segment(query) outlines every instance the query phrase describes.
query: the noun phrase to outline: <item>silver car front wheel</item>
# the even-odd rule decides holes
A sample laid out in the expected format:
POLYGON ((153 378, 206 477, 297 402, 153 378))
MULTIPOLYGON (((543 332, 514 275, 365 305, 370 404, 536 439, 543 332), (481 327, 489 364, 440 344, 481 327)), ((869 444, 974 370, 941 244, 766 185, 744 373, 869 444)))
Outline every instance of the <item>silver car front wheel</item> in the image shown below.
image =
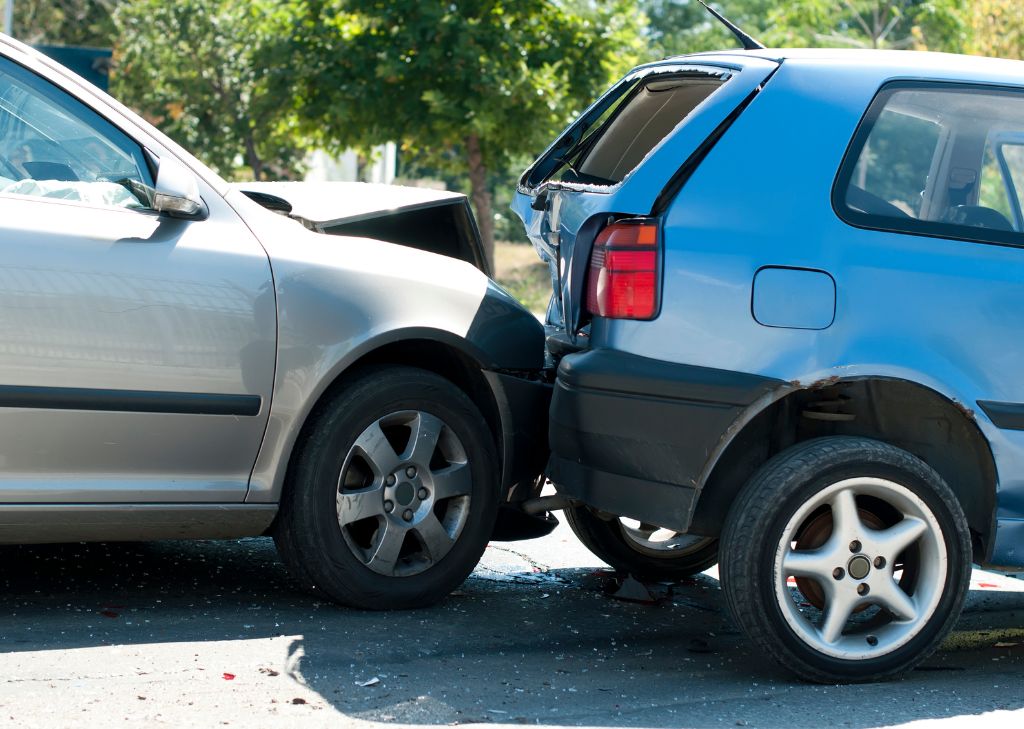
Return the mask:
POLYGON ((410 608, 428 605, 444 597, 468 576, 482 555, 495 524, 499 491, 499 474, 492 431, 472 400, 456 385, 437 374, 407 366, 385 365, 358 371, 322 403, 303 431, 303 441, 289 477, 274 534, 281 556, 299 581, 321 595, 343 604, 370 609, 410 608))

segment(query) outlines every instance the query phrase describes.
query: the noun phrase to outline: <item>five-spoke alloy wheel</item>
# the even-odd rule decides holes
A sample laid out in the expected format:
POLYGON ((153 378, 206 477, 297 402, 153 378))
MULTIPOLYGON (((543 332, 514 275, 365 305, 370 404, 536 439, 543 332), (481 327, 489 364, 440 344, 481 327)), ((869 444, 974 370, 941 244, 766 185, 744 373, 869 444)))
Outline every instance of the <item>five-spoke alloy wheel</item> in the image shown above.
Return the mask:
POLYGON ((499 490, 497 460, 491 430, 470 398, 451 382, 434 373, 408 367, 384 366, 360 371, 322 403, 303 431, 303 442, 292 470, 274 532, 280 554, 297 578, 308 587, 342 604, 374 609, 410 608, 437 602, 463 581, 476 565, 494 528, 499 490))
POLYGON ((873 680, 907 670, 929 655, 953 626, 962 606, 968 583, 971 550, 966 520, 954 494, 936 472, 911 454, 881 442, 855 437, 833 437, 808 441, 774 457, 750 480, 730 514, 722 536, 725 555, 720 571, 727 604, 739 626, 777 660, 807 679, 824 682, 873 680))

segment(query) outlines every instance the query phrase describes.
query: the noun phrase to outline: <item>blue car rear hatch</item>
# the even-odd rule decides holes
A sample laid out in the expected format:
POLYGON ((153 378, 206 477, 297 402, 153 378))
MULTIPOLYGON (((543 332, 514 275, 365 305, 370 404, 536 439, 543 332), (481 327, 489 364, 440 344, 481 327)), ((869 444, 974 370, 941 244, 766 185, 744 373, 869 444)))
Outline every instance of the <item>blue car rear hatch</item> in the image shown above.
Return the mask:
POLYGON ((563 329, 573 342, 581 321, 587 267, 592 241, 610 218, 654 216, 678 190, 693 167, 779 66, 777 62, 753 55, 727 53, 679 58, 640 67, 621 80, 574 121, 521 177, 512 207, 523 222, 531 242, 550 269, 553 293, 548 312, 548 324, 563 329))

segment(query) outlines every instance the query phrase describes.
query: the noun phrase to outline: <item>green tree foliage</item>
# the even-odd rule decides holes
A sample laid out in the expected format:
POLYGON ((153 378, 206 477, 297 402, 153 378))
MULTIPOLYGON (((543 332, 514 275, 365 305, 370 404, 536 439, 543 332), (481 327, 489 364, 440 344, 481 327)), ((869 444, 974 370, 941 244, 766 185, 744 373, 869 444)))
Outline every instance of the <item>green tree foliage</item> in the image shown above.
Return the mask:
POLYGON ((289 36, 295 105, 307 131, 329 148, 367 147, 385 140, 398 140, 403 151, 440 170, 467 174, 483 238, 489 252, 493 249, 493 215, 489 172, 508 169, 511 154, 541 150, 576 111, 580 111, 638 59, 641 16, 634 4, 620 0, 596 3, 579 0, 294 0, 296 16, 289 36))
POLYGON ((111 47, 116 37, 116 30, 113 18, 114 11, 126 0, 15 0, 13 27, 13 35, 22 41, 32 44, 49 44, 103 47, 111 47))
POLYGON ((150 119, 155 124, 224 175, 233 177, 240 159, 255 179, 292 177, 308 147, 291 111, 287 85, 291 78, 287 58, 280 56, 282 36, 292 21, 285 4, 277 0, 252 0, 243 3, 230 0, 134 0, 121 6, 115 17, 120 36, 112 85, 113 93, 150 119))
MULTIPOLYGON (((652 56, 670 56, 712 50, 734 48, 738 46, 735 37, 696 0, 646 0, 645 9, 650 21, 649 34, 652 41, 652 56)), ((778 0, 723 0, 713 5, 730 20, 758 40, 766 31, 771 9, 778 5, 778 0)))
MULTIPOLYGON (((971 31, 969 0, 786 0, 723 0, 714 4, 723 14, 754 37, 773 47, 809 47, 818 46, 874 48, 909 48, 960 52, 967 46, 971 31)), ((651 21, 649 33, 655 46, 669 55, 735 47, 736 41, 721 24, 714 20, 696 0, 647 0, 646 9, 651 21)), ((980 0, 984 3, 1016 5, 1016 0, 980 0)))
POLYGON ((1024 58, 1024 4, 1019 0, 974 0, 971 4, 971 39, 968 45, 968 52, 988 56, 1017 59, 1024 58))
POLYGON ((969 38, 968 0, 793 0, 785 3, 778 3, 768 18, 769 31, 765 39, 775 46, 819 46, 932 50, 961 52, 969 38))

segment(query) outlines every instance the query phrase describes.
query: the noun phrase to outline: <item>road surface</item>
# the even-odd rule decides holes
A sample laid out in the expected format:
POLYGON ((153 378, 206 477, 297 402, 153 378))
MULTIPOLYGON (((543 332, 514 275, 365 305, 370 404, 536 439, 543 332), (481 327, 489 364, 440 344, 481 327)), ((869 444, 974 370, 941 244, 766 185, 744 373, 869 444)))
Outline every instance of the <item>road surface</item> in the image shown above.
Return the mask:
POLYGON ((977 572, 967 610, 953 637, 939 653, 905 679, 889 683, 844 687, 803 685, 759 655, 727 621, 714 572, 672 588, 656 606, 625 602, 606 595, 611 578, 564 526, 544 539, 516 544, 494 543, 464 587, 435 608, 401 613, 371 613, 340 609, 294 589, 267 538, 219 542, 0 547, 0 588, 4 604, 0 628, 0 725, 24 727, 169 726, 323 727, 401 725, 419 728, 460 724, 623 727, 879 727, 1024 726, 1024 581, 977 572))

